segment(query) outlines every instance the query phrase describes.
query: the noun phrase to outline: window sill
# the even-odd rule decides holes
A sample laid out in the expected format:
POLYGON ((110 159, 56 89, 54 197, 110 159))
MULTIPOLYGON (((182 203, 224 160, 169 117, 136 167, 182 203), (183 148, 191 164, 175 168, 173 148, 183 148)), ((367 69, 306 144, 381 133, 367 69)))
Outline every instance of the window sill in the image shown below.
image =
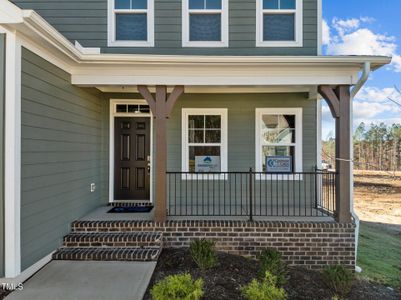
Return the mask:
POLYGON ((257 41, 256 43, 256 47, 303 47, 303 43, 302 42, 294 41, 257 41))
POLYGON ((154 41, 108 41, 108 47, 154 47, 154 41))
POLYGON ((274 181, 299 181, 303 180, 303 175, 298 173, 299 174, 295 173, 274 174, 270 174, 266 173, 267 174, 255 174, 255 180, 260 181, 267 181, 265 180, 274 181))
POLYGON ((228 175, 226 174, 221 174, 197 173, 186 173, 181 175, 181 180, 187 181, 185 180, 192 181, 207 181, 214 180, 212 181, 221 180, 228 180, 228 175))
POLYGON ((220 41, 197 41, 187 41, 182 43, 182 47, 192 47, 207 48, 216 47, 216 48, 220 47, 225 48, 223 47, 228 47, 228 42, 220 41))

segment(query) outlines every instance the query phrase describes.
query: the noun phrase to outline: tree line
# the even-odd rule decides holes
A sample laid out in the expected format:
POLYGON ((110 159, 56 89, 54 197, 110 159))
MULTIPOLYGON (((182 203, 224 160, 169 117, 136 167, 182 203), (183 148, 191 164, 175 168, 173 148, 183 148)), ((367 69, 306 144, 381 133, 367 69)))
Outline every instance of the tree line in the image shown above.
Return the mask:
MULTIPOLYGON (((356 129, 353 137, 354 153, 354 168, 362 170, 401 171, 401 124, 394 124, 389 126, 384 123, 376 124, 371 124, 368 126, 362 122, 356 129)), ((323 159, 334 167, 335 167, 335 141, 333 137, 329 137, 327 141, 323 141, 323 149, 322 153, 323 159)))

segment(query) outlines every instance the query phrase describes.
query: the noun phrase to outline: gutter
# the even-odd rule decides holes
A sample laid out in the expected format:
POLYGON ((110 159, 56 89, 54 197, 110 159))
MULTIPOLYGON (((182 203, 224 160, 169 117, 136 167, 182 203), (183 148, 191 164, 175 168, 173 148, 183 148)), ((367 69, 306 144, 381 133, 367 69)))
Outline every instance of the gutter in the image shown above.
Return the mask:
MULTIPOLYGON (((371 72, 371 62, 365 62, 362 70, 362 74, 358 81, 355 85, 351 92, 351 99, 350 104, 351 108, 351 116, 350 120, 351 124, 351 128, 353 128, 353 99, 361 89, 368 79, 371 72)), ((351 214, 354 220, 356 226, 355 231, 355 261, 357 260, 357 256, 359 237, 360 220, 358 216, 354 210, 354 197, 353 184, 351 187, 351 198, 350 196, 351 204, 350 202, 351 210, 351 214)), ((363 271, 361 268, 355 264, 355 271, 359 273, 363 271)), ((353 144, 351 144, 352 161, 349 163, 353 163, 353 144)), ((353 168, 351 168, 351 178, 353 178, 353 168)), ((352 132, 351 130, 351 136, 352 132)), ((352 140, 352 135, 351 139, 352 140)))

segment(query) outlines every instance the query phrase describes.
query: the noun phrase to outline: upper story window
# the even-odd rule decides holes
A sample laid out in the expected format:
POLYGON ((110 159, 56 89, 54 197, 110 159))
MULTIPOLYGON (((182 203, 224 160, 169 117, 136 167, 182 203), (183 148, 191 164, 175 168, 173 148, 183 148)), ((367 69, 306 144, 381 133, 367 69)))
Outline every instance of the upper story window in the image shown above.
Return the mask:
POLYGON ((256 46, 263 47, 302 47, 303 30, 302 9, 302 0, 257 0, 257 11, 256 46))
POLYGON ((228 0, 183 0, 182 5, 183 20, 182 23, 182 41, 183 47, 228 47, 228 0))
POLYGON ((150 47, 154 46, 154 0, 108 0, 108 46, 127 47, 150 47))

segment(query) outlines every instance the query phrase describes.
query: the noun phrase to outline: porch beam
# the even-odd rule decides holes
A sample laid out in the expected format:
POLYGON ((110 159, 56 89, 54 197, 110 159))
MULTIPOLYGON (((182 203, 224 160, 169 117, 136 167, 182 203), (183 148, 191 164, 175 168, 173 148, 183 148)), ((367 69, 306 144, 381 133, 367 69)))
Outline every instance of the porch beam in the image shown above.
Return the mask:
POLYGON ((353 184, 351 175, 352 161, 351 162, 352 156, 351 148, 352 144, 351 135, 352 131, 351 116, 351 104, 350 85, 340 85, 338 86, 319 86, 319 92, 328 104, 335 120, 336 142, 335 156, 336 162, 336 169, 338 176, 336 176, 336 221, 343 223, 347 223, 351 222, 351 200, 352 184, 353 184))
POLYGON ((154 117, 155 133, 156 137, 155 142, 155 169, 155 222, 162 222, 166 220, 167 216, 167 174, 166 176, 167 168, 167 120, 173 108, 176 101, 184 92, 184 86, 176 86, 170 95, 167 94, 167 86, 163 85, 157 85, 154 97, 147 86, 138 86, 138 91, 145 99, 149 105, 154 117))

